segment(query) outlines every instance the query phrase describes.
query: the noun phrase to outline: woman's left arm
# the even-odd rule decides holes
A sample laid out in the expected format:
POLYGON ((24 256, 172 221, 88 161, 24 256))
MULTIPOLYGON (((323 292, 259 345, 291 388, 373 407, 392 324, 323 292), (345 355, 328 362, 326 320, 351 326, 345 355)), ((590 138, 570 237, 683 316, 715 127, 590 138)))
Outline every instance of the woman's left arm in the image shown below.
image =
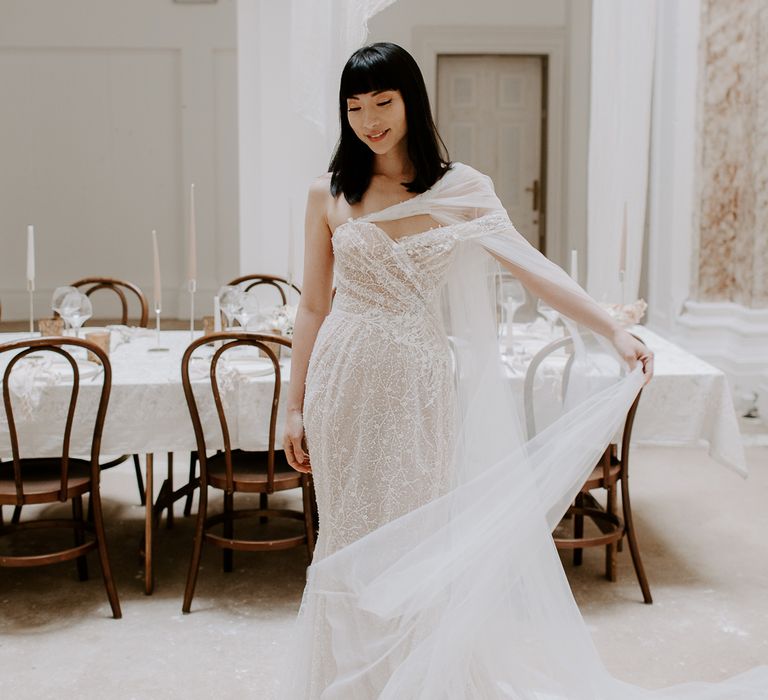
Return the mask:
MULTIPOLYGON (((513 263, 497 254, 491 249, 489 253, 518 278, 522 284, 534 294, 558 311, 610 340, 619 354, 633 369, 638 361, 642 364, 646 384, 653 376, 653 352, 628 332, 585 292, 579 293, 564 285, 560 285, 513 263)), ((558 268, 564 277, 570 280, 562 269, 558 268)))

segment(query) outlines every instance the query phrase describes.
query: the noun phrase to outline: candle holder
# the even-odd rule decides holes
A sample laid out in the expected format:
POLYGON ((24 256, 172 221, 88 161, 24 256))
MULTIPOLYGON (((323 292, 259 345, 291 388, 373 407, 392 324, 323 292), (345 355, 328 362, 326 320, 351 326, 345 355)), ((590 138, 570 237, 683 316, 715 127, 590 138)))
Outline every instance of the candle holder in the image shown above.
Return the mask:
POLYGON ((34 336, 35 333, 34 328, 34 316, 33 299, 35 287, 34 280, 28 278, 27 283, 27 289, 29 296, 29 329, 30 335, 34 336))
POLYGON ((194 340, 195 305, 196 280, 190 279, 188 282, 188 288, 190 296, 190 342, 194 340))
POLYGON ((160 317, 161 309, 159 306, 155 308, 156 324, 156 346, 148 348, 148 351, 153 352, 164 352, 170 349, 167 347, 161 346, 160 341, 160 317))

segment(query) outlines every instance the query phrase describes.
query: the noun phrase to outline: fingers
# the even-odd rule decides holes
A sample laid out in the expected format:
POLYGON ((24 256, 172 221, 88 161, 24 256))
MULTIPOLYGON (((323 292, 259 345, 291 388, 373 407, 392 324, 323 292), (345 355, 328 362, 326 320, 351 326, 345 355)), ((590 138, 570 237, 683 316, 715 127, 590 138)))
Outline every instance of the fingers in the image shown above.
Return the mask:
POLYGON ((646 384, 650 381, 653 375, 654 371, 654 356, 652 352, 647 352, 641 359, 643 366, 643 372, 646 378, 645 383, 646 384))
POLYGON ((311 466, 308 456, 301 446, 301 441, 287 436, 284 441, 284 448, 287 461, 292 468, 302 473, 311 473, 311 466))

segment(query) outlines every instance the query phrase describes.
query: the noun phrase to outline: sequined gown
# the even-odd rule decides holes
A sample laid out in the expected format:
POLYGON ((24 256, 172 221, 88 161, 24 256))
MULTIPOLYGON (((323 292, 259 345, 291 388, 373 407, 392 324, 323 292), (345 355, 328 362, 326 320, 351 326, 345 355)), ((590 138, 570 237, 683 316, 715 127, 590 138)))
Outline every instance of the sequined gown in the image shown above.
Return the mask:
MULTIPOLYGON (((315 562, 382 525, 440 495, 449 488, 456 412, 451 351, 439 311, 439 291, 462 231, 462 224, 437 227, 393 240, 380 226, 361 217, 340 225, 332 235, 337 287, 332 309, 319 330, 308 367, 304 406, 305 431, 316 487, 320 524, 315 562)), ((315 612, 310 689, 305 697, 317 698, 334 671, 327 626, 320 609, 315 612)))

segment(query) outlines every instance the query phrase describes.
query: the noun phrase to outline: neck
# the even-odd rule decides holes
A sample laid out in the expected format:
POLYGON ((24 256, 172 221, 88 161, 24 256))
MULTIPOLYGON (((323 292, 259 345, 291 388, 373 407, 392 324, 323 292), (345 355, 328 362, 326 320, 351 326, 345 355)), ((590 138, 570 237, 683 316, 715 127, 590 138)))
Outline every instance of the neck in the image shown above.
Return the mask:
POLYGON ((383 154, 378 154, 374 155, 373 169, 372 171, 374 175, 380 175, 399 182, 404 181, 411 180, 415 173, 413 165, 408 157, 406 140, 404 137, 399 143, 387 152, 383 154))

